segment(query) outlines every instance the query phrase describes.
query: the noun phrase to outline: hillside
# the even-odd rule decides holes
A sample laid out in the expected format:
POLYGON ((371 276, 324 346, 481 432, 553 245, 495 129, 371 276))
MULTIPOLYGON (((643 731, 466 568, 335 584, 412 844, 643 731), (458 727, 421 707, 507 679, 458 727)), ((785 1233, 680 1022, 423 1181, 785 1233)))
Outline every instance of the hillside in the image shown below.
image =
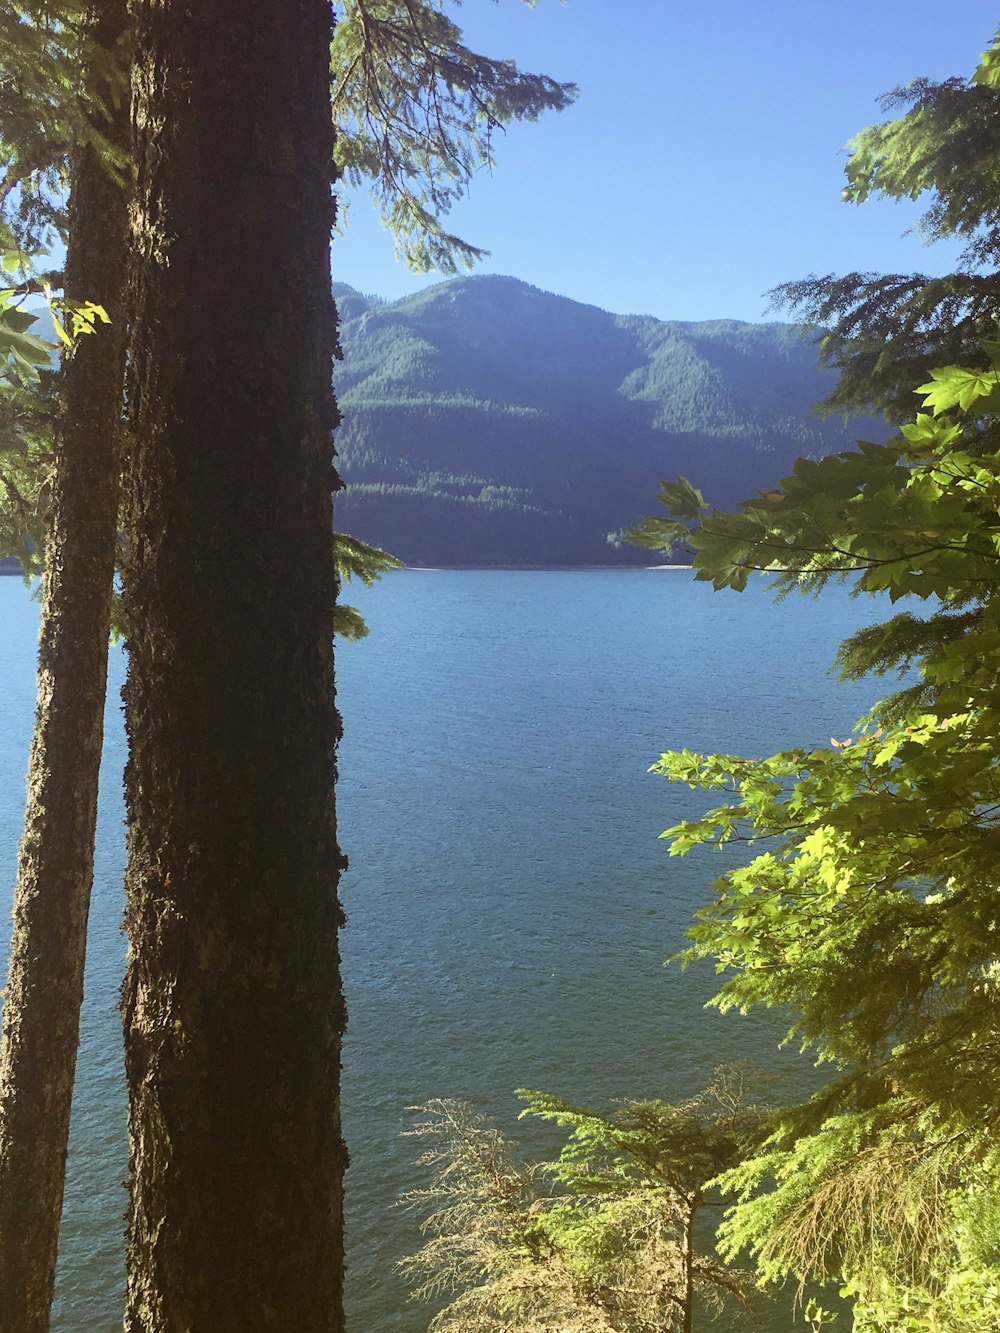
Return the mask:
POLYGON ((821 420, 809 409, 828 390, 829 373, 817 369, 813 351, 793 326, 722 321, 686 323, 612 314, 540 291, 513 278, 483 276, 451 280, 391 304, 337 286, 345 358, 335 376, 344 422, 337 437, 346 491, 337 497, 337 527, 390 549, 411 564, 451 566, 642 563, 649 554, 608 546, 606 534, 629 526, 652 507, 659 479, 684 473, 718 506, 729 506, 776 481, 799 455, 815 457, 849 447, 859 435, 873 434, 873 423, 821 420))

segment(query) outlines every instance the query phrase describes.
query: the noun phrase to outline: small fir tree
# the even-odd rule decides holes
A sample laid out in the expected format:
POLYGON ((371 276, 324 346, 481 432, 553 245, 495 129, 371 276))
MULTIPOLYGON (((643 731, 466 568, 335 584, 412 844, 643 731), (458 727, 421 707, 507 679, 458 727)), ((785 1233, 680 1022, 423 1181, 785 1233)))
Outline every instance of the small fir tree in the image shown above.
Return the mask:
POLYGON ((425 1117, 409 1134, 429 1144, 418 1163, 433 1170, 431 1184, 404 1195, 404 1206, 426 1213, 421 1227, 429 1239, 400 1265, 419 1299, 451 1298, 429 1323, 432 1333, 510 1329, 538 1333, 690 1333, 698 1298, 717 1310, 731 1302, 746 1307, 749 1276, 704 1248, 695 1237, 704 1211, 719 1205, 709 1181, 761 1138, 766 1112, 752 1100, 758 1078, 748 1065, 720 1068, 709 1090, 680 1105, 662 1101, 628 1102, 607 1114, 580 1108, 544 1093, 521 1092, 525 1116, 537 1116, 569 1131, 568 1141, 555 1162, 523 1162, 513 1141, 464 1103, 439 1099, 418 1109, 425 1117))

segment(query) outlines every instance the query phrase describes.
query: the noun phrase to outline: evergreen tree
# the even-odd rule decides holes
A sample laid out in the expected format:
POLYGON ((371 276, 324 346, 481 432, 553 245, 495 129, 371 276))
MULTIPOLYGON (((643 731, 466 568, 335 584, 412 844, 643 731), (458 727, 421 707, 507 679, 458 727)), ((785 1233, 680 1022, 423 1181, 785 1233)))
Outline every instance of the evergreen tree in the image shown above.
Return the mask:
POLYGON ((904 114, 864 129, 849 146, 844 199, 858 204, 875 195, 895 200, 931 198, 917 229, 929 243, 944 238, 960 238, 965 244, 957 271, 936 279, 923 274, 879 274, 855 272, 839 277, 812 277, 782 285, 773 292, 776 305, 789 307, 817 330, 821 361, 841 372, 823 406, 839 412, 878 410, 897 423, 910 419, 913 387, 925 380, 931 367, 949 364, 984 364, 982 345, 994 335, 1000 309, 1000 199, 995 186, 1000 170, 1000 33, 969 79, 954 77, 938 83, 919 78, 885 96, 882 106, 904 114))
POLYGON ((747 1305, 747 1275, 696 1244, 696 1225, 705 1210, 720 1202, 707 1182, 762 1136, 766 1113, 752 1098, 760 1077, 749 1064, 718 1068, 712 1086, 699 1096, 674 1106, 664 1101, 625 1102, 607 1114, 580 1108, 545 1093, 521 1092, 525 1115, 537 1116, 570 1131, 556 1162, 524 1162, 512 1140, 463 1102, 440 1098, 417 1109, 424 1117, 409 1134, 427 1145, 417 1164, 432 1169, 430 1183, 403 1196, 405 1206, 424 1213, 425 1245, 399 1265, 420 1299, 450 1298, 430 1320, 431 1333, 514 1329, 534 1333, 691 1333, 698 1296, 717 1312, 727 1304, 747 1305))
MULTIPOLYGON (((713 958, 724 979, 715 1003, 724 1010, 766 1005, 793 1016, 789 1036, 839 1068, 840 1076, 804 1106, 788 1111, 768 1150, 728 1174, 741 1200, 725 1229, 730 1251, 755 1250, 765 1280, 788 1274, 837 1280, 857 1297, 856 1328, 879 1333, 991 1328, 999 1324, 996 1165, 1000 1141, 997 1090, 996 836, 1000 794, 997 783, 997 566, 1000 544, 995 497, 1000 485, 1000 350, 994 343, 990 371, 943 368, 922 388, 929 409, 888 443, 798 466, 789 478, 734 514, 703 513, 691 540, 699 574, 721 587, 743 588, 752 569, 774 572, 779 590, 819 591, 832 579, 852 579, 859 592, 920 599, 929 608, 921 616, 909 608, 854 635, 840 648, 840 665, 846 677, 907 671, 913 681, 875 706, 850 738, 832 738, 830 749, 786 751, 766 759, 678 752, 664 755, 653 770, 698 789, 728 793, 724 805, 668 830, 674 854, 713 844, 750 842, 758 854, 717 881, 713 903, 699 912, 685 959, 713 958), (985 1322, 962 1322, 973 1309, 985 1322)), ((663 488, 675 512, 698 520, 701 498, 683 483, 663 488)), ((642 534, 652 544, 679 535, 685 521, 656 520, 642 534)))
MULTIPOLYGON (((727 515, 705 509, 699 493, 682 479, 661 491, 675 518, 646 520, 636 537, 654 547, 690 539, 699 577, 741 590, 754 569, 772 572, 778 591, 820 592, 830 580, 853 582, 857 592, 921 600, 846 640, 838 659, 845 677, 902 672, 909 679, 862 720, 854 737, 831 738, 831 749, 792 750, 765 759, 677 752, 663 756, 654 770, 699 789, 726 793, 723 806, 668 830, 675 854, 708 844, 750 842, 758 854, 716 881, 714 901, 698 914, 686 959, 714 958, 723 981, 715 1002, 723 1009, 767 1005, 792 1016, 789 1037, 838 1067, 839 1076, 805 1105, 786 1112, 768 1147, 722 1177, 739 1201, 723 1231, 729 1254, 751 1248, 765 1280, 795 1275, 837 1281, 854 1297, 858 1333, 970 1333, 1000 1327, 997 1162, 998 1151, 997 824, 998 625, 997 565, 1000 548, 996 498, 1000 490, 1000 345, 987 339, 969 365, 941 365, 916 390, 924 408, 888 443, 797 465, 789 478, 727 515)), ((889 348, 866 389, 862 371, 874 343, 843 342, 846 398, 884 394, 892 411, 913 348, 904 341, 897 366, 889 348)), ((887 148, 886 171, 896 170, 919 120, 910 115, 871 134, 887 148)), ((946 347, 955 331, 938 327, 932 300, 924 308, 926 347, 946 347)), ((973 224, 951 220, 948 192, 936 194, 929 216, 957 231, 973 224)), ((951 178, 943 146, 931 161, 930 189, 951 178)), ((869 328, 895 319, 893 297, 883 313, 872 295, 869 328)), ((991 86, 996 46, 979 71, 977 87, 991 86)), ((964 156, 952 168, 966 179, 973 170, 964 156)), ((985 166, 976 197, 991 198, 985 166)))
MULTIPOLYGON (((65 2, 19 5, 0 14, 0 58, 20 76, 7 84, 0 110, 4 172, 0 187, 0 224, 9 253, 6 265, 24 269, 26 279, 0 312, 0 347, 11 356, 15 374, 7 376, 0 441, 1 538, 4 551, 19 556, 26 570, 43 563, 47 571, 44 597, 41 708, 36 729, 26 837, 22 852, 0 1095, 6 1136, 0 1135, 0 1209, 18 1225, 4 1225, 0 1251, 3 1315, 11 1328, 47 1327, 76 1043, 92 853, 92 809, 95 802, 108 622, 117 521, 114 428, 120 399, 113 385, 121 322, 99 352, 74 352, 67 359, 62 433, 52 454, 53 398, 40 392, 36 366, 48 366, 51 350, 28 332, 34 317, 15 308, 22 295, 42 288, 28 266, 38 248, 71 231, 67 274, 70 296, 59 301, 76 330, 87 330, 100 311, 83 301, 89 282, 111 293, 123 267, 109 238, 119 229, 125 200, 112 178, 123 157, 111 126, 121 80, 121 58, 105 21, 96 42, 81 21, 82 7, 65 2), (62 200, 73 152, 74 204, 68 221, 62 200), (89 74, 81 97, 76 72, 81 62, 89 74), (50 818, 57 799, 62 819, 50 818)), ((399 562, 354 538, 337 536, 333 553, 341 578, 370 581, 399 562)), ((345 637, 361 637, 367 630, 354 607, 336 605, 332 627, 345 637)), ((439 114, 444 84, 439 79, 429 92, 439 114)), ((108 0, 88 10, 92 21, 111 11, 108 0)), ((502 77, 522 79, 512 65, 503 64, 502 77)), ((471 133, 476 120, 469 117, 460 132, 471 133)))
POLYGON ((337 161, 350 182, 370 184, 401 259, 415 270, 454 272, 458 266, 471 267, 485 252, 447 230, 443 219, 463 194, 477 169, 493 165, 495 135, 511 120, 536 120, 544 110, 563 110, 576 98, 576 86, 544 76, 522 73, 512 61, 475 53, 464 44, 460 28, 445 14, 439 0, 344 0, 332 48, 337 161))
MULTIPOLYGON (((64 354, 47 533, 38 674, 38 708, 28 776, 28 803, 14 899, 14 926, 0 1046, 0 1328, 6 1333, 43 1333, 48 1327, 54 1280, 82 995, 86 928, 92 877, 118 507, 117 425, 121 405, 122 343, 117 335, 126 225, 124 196, 95 141, 122 149, 127 123, 122 87, 108 81, 125 27, 125 0, 95 0, 85 18, 86 45, 101 56, 86 67, 93 130, 73 148, 64 305, 99 299, 115 324, 95 337, 78 337, 64 354)), ((21 490, 4 474, 8 497, 16 498, 15 516, 30 528, 21 490)), ((7 397, 14 421, 28 391, 16 383, 7 397)), ((38 457, 27 469, 29 485, 37 487, 38 457)))
POLYGON ((135 198, 128 390, 130 426, 124 585, 129 669, 126 688, 129 958, 123 998, 129 1107, 130 1182, 126 1328, 132 1330, 342 1329, 342 1173, 347 1161, 339 1128, 338 1073, 344 1010, 338 970, 334 777, 333 613, 336 587, 332 540, 335 315, 329 276, 332 136, 329 77, 330 9, 325 0, 142 1, 133 8, 135 198))

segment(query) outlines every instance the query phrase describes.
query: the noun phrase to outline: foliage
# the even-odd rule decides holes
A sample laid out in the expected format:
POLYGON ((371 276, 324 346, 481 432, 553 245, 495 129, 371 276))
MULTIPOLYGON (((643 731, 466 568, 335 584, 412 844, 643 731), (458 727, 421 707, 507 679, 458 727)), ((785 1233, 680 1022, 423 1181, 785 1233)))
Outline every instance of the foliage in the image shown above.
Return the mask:
POLYGON ((0 228, 2 266, 9 286, 0 294, 0 352, 5 366, 0 378, 0 558, 17 558, 27 577, 39 572, 44 554, 54 461, 52 440, 58 417, 57 343, 66 346, 109 320, 105 310, 92 302, 53 294, 45 273, 49 249, 66 236, 71 151, 90 145, 108 170, 120 175, 124 158, 101 127, 109 124, 114 105, 128 94, 122 51, 106 49, 84 21, 88 6, 78 0, 30 0, 0 9, 0 228), (44 321, 37 306, 42 296, 48 307, 44 321))
MULTIPOLYGON (((55 347, 34 331, 39 313, 24 308, 26 294, 13 287, 0 290, 0 507, 0 558, 18 559, 26 573, 36 572, 44 542, 53 461, 51 435, 56 409, 52 375, 46 372, 51 366, 55 347)), ((20 267, 20 256, 16 251, 3 257, 4 268, 20 267)))
MULTIPOLYGON (((337 532, 334 536, 334 551, 339 576, 342 582, 350 583, 355 577, 370 588, 386 570, 403 568, 403 563, 394 556, 380 549, 369 545, 347 534, 337 532)), ((357 608, 343 603, 338 599, 334 613, 334 632, 345 640, 358 640, 368 636, 369 629, 357 608)))
POLYGON ((563 110, 577 96, 574 85, 520 72, 512 61, 477 54, 463 44, 461 30, 442 10, 441 0, 343 0, 332 47, 335 116, 338 130, 336 161, 353 184, 370 183, 387 228, 395 235, 397 255, 418 272, 436 268, 449 273, 471 265, 485 253, 446 230, 442 220, 480 169, 493 166, 495 136, 509 121, 534 120, 545 110, 563 110))
POLYGON ((1000 831, 1000 769, 997 762, 1000 526, 1000 344, 983 349, 989 369, 944 366, 919 388, 925 409, 890 442, 795 467, 791 477, 731 514, 705 513, 699 493, 683 480, 662 490, 677 517, 646 522, 637 539, 654 546, 689 537, 698 577, 741 590, 753 570, 771 571, 778 591, 818 591, 832 579, 853 581, 855 591, 911 599, 911 606, 849 638, 839 652, 842 674, 909 672, 905 686, 873 709, 852 738, 831 740, 831 749, 787 751, 765 759, 677 752, 663 756, 653 770, 702 790, 728 793, 724 805, 667 831, 673 855, 704 845, 746 842, 764 850, 717 880, 714 901, 698 914, 684 961, 713 958, 723 980, 714 1004, 723 1009, 769 1006, 792 1016, 788 1036, 840 1067, 840 1077, 803 1108, 787 1113, 768 1150, 721 1178, 741 1199, 724 1230, 729 1254, 750 1247, 766 1280, 791 1272, 839 1278, 858 1299, 857 1329, 965 1328, 951 1312, 997 1285, 1000 1246, 971 1256, 969 1212, 996 1220, 992 1169, 1000 1141, 996 1072, 1000 1058, 996 837, 1000 831))
POLYGON ((418 1109, 425 1117, 409 1134, 430 1143, 419 1162, 434 1171, 430 1185, 404 1195, 404 1205, 427 1213, 421 1228, 430 1239, 400 1266, 421 1299, 449 1296, 451 1302, 431 1319, 431 1332, 517 1328, 526 1333, 662 1333, 689 1328, 696 1292, 717 1309, 732 1298, 740 1304, 746 1297, 747 1275, 695 1247, 694 1228, 701 1211, 716 1202, 705 1183, 760 1138, 765 1112, 752 1098, 759 1079, 750 1065, 718 1069, 712 1086, 700 1096, 675 1106, 662 1101, 626 1102, 607 1114, 580 1108, 544 1093, 520 1092, 526 1115, 537 1116, 571 1132, 556 1161, 523 1163, 513 1142, 463 1102, 436 1100, 418 1109))
POLYGON ((80 24, 87 7, 81 0, 26 0, 0 8, 0 133, 0 243, 4 248, 19 247, 27 252, 50 248, 56 237, 65 238, 65 199, 69 184, 68 161, 73 145, 91 144, 112 171, 120 171, 125 163, 99 125, 109 119, 111 109, 100 97, 127 95, 127 82, 120 53, 108 53, 80 24), (79 71, 85 65, 94 77, 81 81, 79 71))
POLYGON ((786 480, 728 514, 708 510, 698 489, 682 479, 660 489, 672 517, 647 518, 634 537, 657 549, 691 541, 698 575, 720 588, 742 589, 755 569, 771 572, 778 594, 819 591, 832 579, 904 604, 887 620, 858 631, 841 646, 838 661, 843 676, 900 674, 902 684, 859 723, 856 735, 816 751, 794 750, 763 759, 681 752, 663 756, 655 771, 727 797, 718 809, 668 830, 674 854, 705 844, 751 843, 757 855, 717 881, 715 899, 697 918, 685 960, 714 958, 722 981, 715 1003, 723 1009, 768 1005, 789 1016, 789 1036, 839 1068, 838 1077, 804 1106, 785 1113, 765 1150, 719 1178, 738 1200, 723 1230, 723 1252, 752 1251, 765 1281, 793 1273, 838 1280, 854 1298, 857 1333, 963 1333, 1000 1328, 997 1057, 1000 1053, 996 846, 1000 798, 996 750, 1000 632, 996 593, 1000 540, 1000 345, 995 340, 1000 232, 996 185, 1000 170, 1000 34, 970 80, 918 81, 890 95, 885 105, 904 114, 862 132, 851 145, 845 199, 930 197, 920 228, 928 240, 959 236, 966 242, 960 270, 948 277, 854 274, 787 284, 776 293, 817 327, 822 361, 842 372, 824 407, 842 410, 874 406, 902 425, 896 438, 815 462, 800 461, 786 480), (915 383, 924 411, 911 411, 915 383))
MULTIPOLYGON (((519 71, 513 61, 482 56, 464 45, 460 28, 442 12, 441 0, 342 0, 331 51, 331 73, 337 129, 337 164, 353 183, 370 185, 403 260, 420 271, 468 266, 484 252, 447 231, 441 220, 466 190, 476 170, 493 166, 495 136, 512 120, 536 120, 544 110, 563 110, 577 96, 574 85, 519 71)), ((87 7, 83 0, 23 0, 0 10, 0 69, 10 73, 0 81, 0 246, 49 250, 57 237, 64 237, 69 154, 74 145, 92 144, 112 172, 121 173, 126 163, 98 126, 111 113, 94 89, 110 89, 112 98, 128 96, 125 52, 110 53, 91 40, 80 23, 87 7), (83 62, 96 74, 84 90, 77 76, 83 62)))
POLYGON ((540 1220, 541 1203, 546 1194, 542 1164, 521 1164, 513 1141, 462 1101, 435 1099, 416 1109, 424 1118, 408 1134, 428 1143, 417 1163, 434 1171, 430 1185, 406 1194, 401 1201, 406 1207, 428 1212, 421 1229, 430 1237, 419 1252, 400 1263, 402 1273, 413 1283, 414 1297, 430 1301, 445 1293, 453 1298, 447 1308, 434 1316, 429 1327, 435 1333, 475 1326, 484 1329, 507 1327, 505 1316, 516 1314, 525 1329, 545 1329, 550 1309, 573 1301, 568 1275, 552 1261, 551 1249, 540 1220))
POLYGON ((849 144, 844 199, 858 204, 875 195, 895 199, 931 197, 918 229, 928 242, 956 236, 966 242, 959 271, 937 279, 920 273, 879 275, 857 271, 838 278, 829 275, 783 284, 773 293, 776 305, 790 307, 816 331, 822 361, 841 370, 840 380, 823 405, 834 412, 879 409, 898 422, 909 417, 909 392, 935 364, 973 364, 983 343, 994 336, 1000 288, 997 270, 1000 251, 1000 33, 969 80, 953 78, 937 83, 920 78, 887 95, 882 106, 904 114, 865 129, 849 144))

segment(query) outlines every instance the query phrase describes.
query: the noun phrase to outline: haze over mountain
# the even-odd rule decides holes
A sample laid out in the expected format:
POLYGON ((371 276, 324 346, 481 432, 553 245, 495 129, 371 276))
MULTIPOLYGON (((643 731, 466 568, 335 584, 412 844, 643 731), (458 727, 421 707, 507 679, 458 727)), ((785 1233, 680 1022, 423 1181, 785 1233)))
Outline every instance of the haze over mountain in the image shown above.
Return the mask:
POLYGON ((856 439, 880 430, 870 421, 823 420, 810 410, 830 386, 830 372, 817 368, 814 350, 794 326, 721 320, 689 324, 613 314, 542 291, 510 277, 480 276, 451 280, 390 304, 337 285, 345 361, 337 367, 336 386, 344 420, 337 439, 347 490, 336 498, 337 527, 392 551, 410 564, 459 566, 648 563, 650 553, 608 545, 607 533, 627 528, 654 508, 658 481, 683 473, 720 508, 733 505, 784 476, 797 456, 817 457, 853 446, 856 439))

